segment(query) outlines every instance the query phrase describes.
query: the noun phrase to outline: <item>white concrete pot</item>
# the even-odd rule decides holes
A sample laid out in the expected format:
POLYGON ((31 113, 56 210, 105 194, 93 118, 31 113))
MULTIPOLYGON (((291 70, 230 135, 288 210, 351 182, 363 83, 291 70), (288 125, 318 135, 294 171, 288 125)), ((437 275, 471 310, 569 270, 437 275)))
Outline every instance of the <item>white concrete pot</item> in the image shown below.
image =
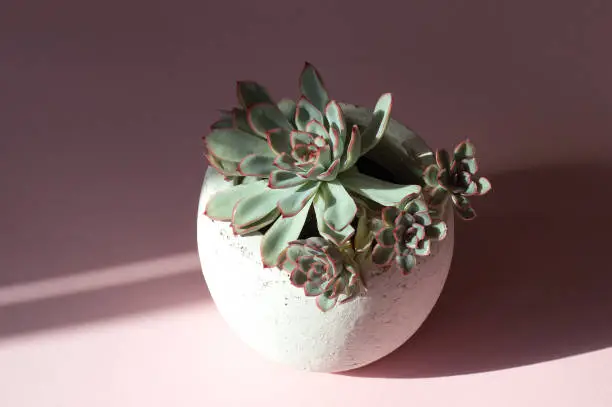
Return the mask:
MULTIPOLYGON (((212 297, 219 311, 232 329, 250 346, 269 359, 304 370, 327 372, 339 372, 363 366, 384 357, 407 341, 423 323, 437 301, 447 277, 452 256, 454 236, 453 211, 445 210, 449 231, 446 239, 432 245, 432 255, 419 260, 416 268, 407 277, 394 267, 383 273, 374 268, 362 271, 368 292, 352 301, 338 305, 328 312, 319 311, 314 298, 305 296, 302 289, 291 285, 287 273, 277 268, 263 268, 259 252, 261 234, 242 237, 233 235, 229 223, 213 221, 202 214, 208 199, 216 192, 230 186, 210 167, 206 173, 199 204, 197 232, 199 252, 203 273, 212 297)), ((413 151, 424 160, 431 159, 425 144, 406 128, 393 120, 385 137, 390 142, 398 142, 397 151, 405 151, 407 140, 413 151)), ((361 115, 367 121, 367 111, 351 106, 353 115, 361 115)))

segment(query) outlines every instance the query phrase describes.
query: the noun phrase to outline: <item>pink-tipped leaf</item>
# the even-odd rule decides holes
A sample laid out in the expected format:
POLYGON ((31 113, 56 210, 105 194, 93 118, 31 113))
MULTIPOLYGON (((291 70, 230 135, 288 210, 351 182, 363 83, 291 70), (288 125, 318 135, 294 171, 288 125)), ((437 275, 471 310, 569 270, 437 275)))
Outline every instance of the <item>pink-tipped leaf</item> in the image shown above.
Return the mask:
POLYGON ((347 171, 338 176, 339 181, 348 189, 357 194, 365 197, 379 203, 384 206, 396 206, 409 197, 417 195, 422 191, 419 185, 399 185, 377 179, 355 171, 347 171))
POLYGON ((361 154, 361 144, 362 138, 358 126, 354 125, 351 131, 350 137, 346 151, 343 160, 341 171, 345 171, 349 169, 355 165, 361 154))
POLYGON ((338 231, 342 230, 351 224, 357 212, 357 206, 353 199, 339 181, 330 181, 332 182, 321 183, 320 192, 325 202, 324 221, 333 231, 338 231))
POLYGON ((290 154, 292 150, 290 142, 290 137, 291 131, 287 129, 280 128, 271 130, 267 134, 267 142, 269 150, 273 152, 274 154, 279 155, 283 153, 290 154))
POLYGON ((236 87, 237 93, 237 97, 239 102, 244 108, 248 108, 256 104, 261 103, 273 103, 272 99, 265 88, 257 83, 253 81, 238 81, 236 87))
POLYGON ((268 184, 269 188, 274 189, 283 189, 295 187, 301 185, 307 181, 293 172, 281 170, 276 170, 271 172, 269 177, 268 184))
POLYGON ((218 192, 212 196, 206 204, 205 215, 215 220, 229 221, 232 217, 233 210, 237 202, 242 199, 259 194, 266 190, 266 183, 264 180, 236 186, 218 192))
POLYGON ((261 255, 264 266, 269 267, 275 266, 278 261, 278 257, 287 246, 289 242, 296 240, 299 236, 304 226, 312 201, 312 199, 298 214, 292 217, 283 218, 279 218, 265 234, 262 239, 261 244, 261 255))
POLYGON ((210 133, 206 138, 206 147, 208 151, 220 159, 229 161, 240 162, 246 155, 255 154, 265 156, 274 157, 275 155, 270 149, 266 141, 254 135, 233 128, 231 129, 217 129, 210 133))
POLYGON ((387 128, 390 119, 393 100, 391 93, 386 93, 381 96, 377 102, 373 112, 373 116, 371 122, 366 128, 362 135, 361 155, 365 154, 377 145, 382 138, 387 128))
POLYGON ((313 120, 323 123, 323 116, 322 112, 313 105, 309 100, 302 96, 298 101, 295 112, 295 123, 298 130, 305 131, 308 123, 313 120))
POLYGON ((280 111, 275 104, 261 103, 251 106, 248 110, 247 115, 248 123, 253 133, 258 135, 263 138, 267 138, 267 133, 271 130, 279 128, 289 129, 293 128, 281 111, 280 111))
POLYGON ((307 62, 306 62, 300 77, 299 85, 302 95, 312 102, 312 103, 318 110, 322 112, 329 100, 328 93, 323 83, 323 81, 320 75, 314 66, 307 62))
POLYGON ((292 193, 285 196, 278 201, 277 206, 283 217, 289 217, 294 216, 299 213, 312 198, 318 188, 318 184, 313 182, 309 182, 300 186, 292 193))
POLYGON ((261 156, 253 154, 250 154, 241 161, 238 166, 238 170, 242 176, 256 176, 261 177, 268 176, 270 172, 276 169, 274 165, 274 158, 266 156, 261 156))

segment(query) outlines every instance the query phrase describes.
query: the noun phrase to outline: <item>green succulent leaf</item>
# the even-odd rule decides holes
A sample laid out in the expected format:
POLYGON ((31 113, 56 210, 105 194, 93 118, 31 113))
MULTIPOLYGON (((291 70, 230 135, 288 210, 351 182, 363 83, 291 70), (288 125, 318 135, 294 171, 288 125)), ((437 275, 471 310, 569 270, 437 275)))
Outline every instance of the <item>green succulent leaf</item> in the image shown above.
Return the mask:
POLYGON ((329 135, 322 123, 315 120, 312 120, 306 124, 306 132, 311 134, 314 135, 322 137, 326 140, 329 139, 329 135))
POLYGON ((421 190, 420 186, 416 185, 399 185, 377 179, 355 171, 348 171, 339 175, 338 179, 346 188, 360 195, 379 203, 384 206, 397 206, 406 201, 412 199, 420 194, 421 190))
POLYGON ((285 255, 286 260, 297 265, 297 259, 302 255, 305 253, 304 247, 300 245, 295 244, 293 244, 297 242, 290 242, 288 247, 284 253, 285 255))
POLYGON ((460 217, 466 220, 471 220, 476 217, 476 213, 470 204, 468 198, 458 195, 452 195, 452 200, 455 208, 460 217))
POLYGON ((232 128, 233 126, 233 121, 231 116, 229 117, 223 117, 214 122, 210 127, 211 130, 217 129, 221 129, 232 128))
POLYGON ((209 152, 206 156, 208 163, 220 173, 226 176, 236 176, 241 174, 237 171, 238 163, 232 161, 222 160, 216 157, 209 152))
POLYGON ((337 297, 342 294, 345 290, 347 286, 347 279, 345 278, 338 278, 335 282, 332 287, 332 292, 329 298, 333 298, 337 297))
POLYGON ((428 208, 426 202, 422 199, 419 197, 414 199, 413 199, 406 202, 404 206, 404 210, 409 213, 414 214, 427 211, 428 208))
POLYGON ((250 154, 243 159, 238 166, 238 170, 242 176, 246 176, 267 177, 271 171, 277 170, 274 164, 274 160, 272 157, 255 155, 256 154, 250 154))
POLYGON ((328 121, 330 127, 334 127, 339 130, 341 135, 346 131, 345 119, 341 108, 337 102, 332 99, 325 107, 325 115, 328 121))
POLYGON ((400 213, 400 210, 397 208, 392 206, 388 206, 383 208, 381 213, 381 217, 385 225, 390 226, 394 225, 395 224, 395 220, 400 213))
POLYGON ((416 260, 415 256, 411 253, 407 251, 401 255, 396 256, 396 262, 404 275, 409 274, 412 269, 416 266, 416 260))
POLYGON ((426 211, 425 211, 418 213, 414 214, 415 219, 420 225, 427 226, 431 225, 432 221, 431 215, 426 211))
POLYGON ((298 265, 302 270, 307 271, 305 270, 310 270, 311 266, 315 263, 315 260, 313 256, 301 256, 297 258, 298 264, 298 265))
POLYGON ((313 120, 323 123, 323 117, 322 112, 313 105, 309 100, 302 96, 298 101, 297 106, 295 112, 295 121, 297 129, 301 131, 305 131, 308 123, 313 120))
POLYGON ((267 133, 271 130, 279 128, 289 129, 293 128, 290 123, 276 105, 262 103, 251 106, 248 111, 248 122, 253 132, 263 138, 267 138, 267 133))
POLYGON ((433 206, 438 206, 442 204, 446 199, 449 195, 449 192, 442 187, 436 187, 438 188, 434 188, 431 192, 431 196, 430 203, 433 206))
POLYGON ((303 271, 298 268, 294 268, 290 276, 290 280, 293 285, 299 287, 300 287, 304 286, 307 282, 308 281, 307 276, 303 271))
POLYGON ((266 190, 266 181, 259 181, 252 183, 235 186, 218 192, 211 197, 206 206, 205 215, 215 220, 229 221, 232 217, 233 210, 237 202, 241 199, 256 195, 266 190))
POLYGON ((285 153, 281 153, 281 154, 277 156, 274 160, 273 165, 277 168, 283 170, 292 170, 296 164, 296 160, 292 158, 289 154, 285 153))
POLYGON ((295 130, 290 133, 289 137, 290 145, 293 150, 299 149, 299 146, 306 146, 314 142, 313 135, 306 131, 297 131, 295 130))
POLYGON ((358 126, 354 125, 351 132, 350 137, 343 161, 341 172, 345 171, 349 169, 355 165, 361 154, 361 146, 362 138, 358 126))
POLYGON ((470 179, 470 181, 466 183, 468 185, 466 186, 461 194, 465 196, 469 196, 476 195, 478 192, 478 184, 470 179))
POLYGON ((262 261, 266 267, 271 267, 277 264, 279 256, 287 246, 289 242, 296 240, 299 236, 306 220, 309 210, 312 204, 312 198, 297 215, 291 217, 279 218, 265 234, 262 239, 261 246, 262 261))
POLYGON ((251 127, 248 122, 247 111, 243 109, 238 108, 234 108, 232 111, 233 128, 241 130, 248 133, 252 133, 253 131, 251 127))
POLYGON ((301 92, 318 110, 322 112, 329 100, 328 93, 319 74, 312 64, 306 63, 304 68, 300 76, 300 88, 301 92))
POLYGON ((294 124, 293 121, 295 116, 296 108, 296 104, 293 100, 289 99, 282 99, 278 102, 277 106, 279 109, 283 114, 289 123, 294 124))
POLYGON ((273 189, 282 189, 294 187, 302 184, 306 182, 305 178, 300 177, 293 172, 282 170, 276 170, 270 173, 269 182, 269 187, 273 189))
POLYGON ((288 249, 292 246, 288 246, 279 256, 279 258, 278 265, 279 263, 279 268, 288 272, 291 273, 297 268, 297 266, 296 262, 289 259, 287 255, 288 249))
POLYGON ((330 181, 335 180, 338 174, 340 167, 340 159, 335 159, 331 164, 326 171, 317 176, 317 178, 323 181, 330 181))
POLYGON ((338 231, 332 229, 324 220, 324 216, 326 208, 326 204, 325 199, 321 193, 315 195, 314 202, 314 206, 317 222, 318 231, 323 237, 329 240, 338 246, 341 246, 353 236, 355 232, 354 228, 350 225, 343 229, 338 231))
POLYGON ((337 297, 332 297, 326 293, 319 295, 316 300, 316 303, 318 307, 321 311, 326 312, 333 308, 336 305, 337 301, 337 297))
POLYGON ((438 178, 439 168, 436 164, 432 164, 427 167, 426 168, 423 173, 423 178, 426 185, 431 186, 437 186, 438 184, 438 178))
POLYGON ((477 161, 475 158, 466 158, 459 161, 458 161, 461 165, 469 174, 473 175, 477 173, 478 172, 478 168, 477 161))
POLYGON ((220 115, 220 119, 232 119, 233 117, 233 109, 231 110, 223 109, 219 109, 218 111, 220 115))
POLYGON ((357 212, 357 206, 352 198, 340 182, 336 181, 321 183, 320 192, 325 202, 324 221, 332 230, 337 231, 345 229, 353 220, 357 212))
POLYGON ((317 191, 319 184, 315 182, 306 182, 298 187, 295 191, 285 196, 278 201, 278 207, 283 216, 286 217, 294 216, 301 211, 304 207, 312 198, 317 191))
POLYGON ((380 266, 386 266, 390 265, 390 264, 393 259, 394 251, 393 247, 384 247, 380 245, 376 245, 373 250, 372 255, 372 261, 376 264, 380 266))
POLYGON ((269 225, 275 221, 281 215, 279 210, 275 208, 275 209, 270 212, 266 215, 252 222, 240 226, 232 225, 234 232, 239 235, 245 235, 261 229, 269 225))
POLYGON ((269 149, 273 152, 278 155, 284 154, 290 154, 292 150, 292 147, 290 143, 291 137, 291 131, 287 129, 280 128, 271 130, 267 134, 267 142, 269 149))
POLYGON ((318 296, 322 294, 323 294, 323 288, 319 282, 317 281, 309 281, 305 283, 304 287, 304 291, 307 297, 308 296, 318 296))
POLYGON ((361 155, 365 154, 377 145, 382 138, 387 128, 390 117, 392 105, 392 96, 389 92, 380 97, 374 109, 372 120, 365 130, 362 135, 361 155))
POLYGON ((239 81, 237 84, 237 97, 240 104, 245 108, 249 108, 255 104, 264 103, 273 103, 272 99, 265 88, 257 83, 252 81, 239 81))
POLYGON ((465 140, 457 145, 454 151, 454 156, 455 160, 459 161, 465 159, 473 158, 475 155, 475 148, 473 144, 469 140, 465 140))
POLYGON ((254 135, 233 128, 231 129, 218 129, 214 130, 207 136, 205 140, 208 151, 219 159, 230 161, 239 162, 248 155, 254 154, 262 156, 275 157, 274 153, 269 147, 266 141, 254 135))
POLYGON ((436 240, 442 240, 447 236, 448 227, 445 222, 439 221, 429 226, 426 229, 426 234, 428 238, 436 240))
POLYGON ((382 228, 377 231, 376 235, 376 239, 379 245, 383 247, 389 248, 393 247, 394 244, 396 240, 392 228, 382 228))
POLYGON ((316 264, 311 268, 310 268, 307 274, 308 274, 308 278, 310 281, 317 282, 321 282, 324 274, 325 273, 324 266, 321 264, 316 264))
POLYGON ((415 234, 413 234, 412 237, 408 238, 404 241, 405 246, 411 249, 416 249, 419 243, 419 237, 415 234))
POLYGON ((373 234, 369 226, 368 217, 365 210, 362 209, 360 214, 358 215, 359 217, 356 231, 354 241, 354 247, 356 252, 363 252, 367 250, 371 245, 373 238, 373 234))
POLYGON ((258 221, 263 218, 271 212, 276 209, 277 203, 280 198, 288 192, 284 190, 273 190, 266 188, 258 194, 249 196, 241 199, 238 201, 234 208, 232 218, 232 224, 237 228, 243 228, 246 226, 258 221))
MULTIPOLYGON (((416 249, 420 241, 420 237, 413 233, 411 236, 411 237, 405 239, 404 242, 405 246, 411 249, 416 249)), ((395 234, 398 235, 398 233, 395 234)))
POLYGON ((325 115, 329 124, 332 146, 334 153, 334 158, 340 158, 344 152, 344 148, 347 134, 345 121, 343 113, 337 102, 332 100, 327 105, 325 109, 325 115))
POLYGON ((451 162, 449 152, 443 149, 441 149, 436 151, 436 159, 437 165, 447 173, 450 170, 451 166, 451 162))
POLYGON ((477 182, 478 188, 478 194, 483 195, 491 191, 492 187, 491 183, 488 179, 484 177, 480 177, 477 182))
POLYGON ((431 252, 431 241, 428 239, 422 239, 424 240, 420 240, 415 250, 415 254, 419 256, 428 256, 431 252))

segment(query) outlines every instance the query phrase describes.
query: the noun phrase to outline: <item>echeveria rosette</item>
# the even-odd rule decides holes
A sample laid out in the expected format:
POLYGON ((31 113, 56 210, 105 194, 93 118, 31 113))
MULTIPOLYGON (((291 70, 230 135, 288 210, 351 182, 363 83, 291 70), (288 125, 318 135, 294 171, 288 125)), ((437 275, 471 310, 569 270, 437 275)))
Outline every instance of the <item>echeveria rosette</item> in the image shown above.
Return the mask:
POLYGON ((323 311, 327 311, 333 308, 338 302, 343 303, 352 299, 361 292, 361 284, 360 275, 356 264, 345 255, 341 251, 334 243, 320 237, 312 237, 307 239, 290 242, 280 257, 279 266, 290 274, 290 281, 294 286, 303 288, 306 296, 316 297, 316 304, 323 311))
POLYGON ((383 208, 380 219, 374 219, 374 229, 376 243, 372 255, 372 261, 382 267, 390 266, 395 262, 400 268, 404 274, 408 274, 416 264, 416 256, 428 256, 431 252, 432 241, 438 241, 444 239, 447 233, 447 224, 443 221, 431 217, 427 204, 421 195, 406 204, 403 210, 395 207, 387 207, 383 208))
POLYGON ((295 106, 288 102, 275 105, 262 87, 253 83, 239 83, 239 99, 246 110, 235 110, 231 128, 227 118, 206 137, 209 160, 218 164, 216 168, 226 176, 240 176, 249 181, 218 193, 212 197, 206 208, 206 214, 213 219, 231 222, 235 233, 244 234, 270 226, 264 235, 261 245, 262 260, 267 267, 276 265, 280 254, 288 244, 299 237, 311 207, 314 208, 319 234, 339 246, 347 242, 355 233, 352 223, 358 207, 351 193, 364 197, 383 205, 399 205, 407 195, 420 191, 420 187, 392 184, 359 173, 354 166, 360 156, 372 149, 384 135, 390 116, 391 96, 385 93, 376 104, 371 122, 362 132, 357 125, 348 130, 341 108, 335 101, 331 101, 320 77, 315 68, 307 64, 301 75, 300 85, 302 96, 295 106), (293 108, 293 119, 288 115, 293 108))
POLYGON ((423 173, 425 184, 430 188, 431 206, 440 206, 449 194, 457 212, 463 219, 470 220, 476 217, 476 213, 470 203, 468 197, 483 195, 489 192, 492 188, 490 181, 486 178, 477 176, 478 166, 475 156, 475 148, 469 140, 465 140, 455 147, 452 161, 447 150, 441 149, 436 152, 436 163, 427 167, 423 173))

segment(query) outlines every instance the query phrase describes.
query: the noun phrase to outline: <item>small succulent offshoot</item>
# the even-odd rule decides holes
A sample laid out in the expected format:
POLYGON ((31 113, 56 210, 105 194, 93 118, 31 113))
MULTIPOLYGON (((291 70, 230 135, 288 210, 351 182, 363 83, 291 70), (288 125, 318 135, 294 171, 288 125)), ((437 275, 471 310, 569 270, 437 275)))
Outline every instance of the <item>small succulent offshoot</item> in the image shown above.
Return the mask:
POLYGON ((491 183, 487 178, 477 176, 478 166, 475 156, 475 147, 468 139, 455 147, 452 161, 449 152, 443 149, 438 150, 436 154, 436 163, 431 165, 426 168, 423 175, 425 183, 430 189, 431 200, 429 205, 438 206, 443 204, 450 195, 455 210, 464 220, 471 220, 477 216, 469 201, 468 197, 484 195, 492 189, 491 183))
POLYGON ((342 252, 336 245, 321 237, 312 237, 307 239, 290 242, 287 248, 281 253, 280 267, 289 273, 291 283, 297 287, 303 288, 306 296, 315 297, 317 306, 323 311, 327 311, 334 307, 338 302, 343 303, 349 301, 361 292, 361 283, 358 265, 342 252))
POLYGON ((439 219, 432 218, 427 205, 422 196, 417 196, 402 209, 394 207, 384 207, 380 219, 374 219, 376 245, 372 254, 372 259, 374 263, 382 267, 387 267, 395 263, 404 274, 408 274, 416 265, 416 256, 428 256, 431 252, 431 242, 442 240, 447 236, 447 226, 445 222, 439 219))

